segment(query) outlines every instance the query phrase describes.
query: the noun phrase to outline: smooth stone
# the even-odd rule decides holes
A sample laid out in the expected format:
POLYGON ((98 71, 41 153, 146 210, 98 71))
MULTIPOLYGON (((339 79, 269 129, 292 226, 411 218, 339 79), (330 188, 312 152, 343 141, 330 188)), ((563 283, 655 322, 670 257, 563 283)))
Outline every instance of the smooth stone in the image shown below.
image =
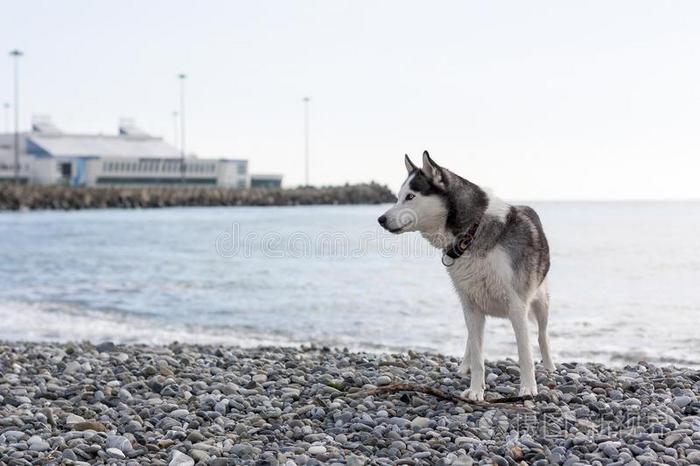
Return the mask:
POLYGON ((200 442, 205 440, 205 436, 203 435, 198 431, 193 431, 187 436, 187 440, 188 440, 194 443, 200 442))
POLYGON ((30 440, 29 445, 29 450, 34 451, 41 452, 49 450, 51 448, 49 443, 43 440, 44 439, 40 439, 37 441, 31 442, 30 440))
POLYGON ((431 419, 425 417, 417 416, 411 422, 412 427, 424 428, 428 427, 431 422, 431 419))
POLYGON ((690 396, 681 396, 675 397, 672 401, 672 403, 676 406, 680 408, 684 408, 685 407, 692 402, 692 398, 688 397, 690 396))
POLYGON ((690 464, 700 465, 700 450, 696 450, 687 454, 686 458, 688 462, 692 463, 690 464))
POLYGON ((126 457, 122 451, 120 449, 116 448, 107 448, 106 452, 110 457, 118 459, 125 459, 126 457))
POLYGON ((664 439, 664 444, 669 447, 679 442, 680 441, 685 438, 685 434, 675 433, 669 433, 664 439))
POLYGON ((81 364, 76 361, 70 361, 66 366, 63 372, 65 374, 74 374, 80 371, 82 368, 81 364))
POLYGON ((232 446, 230 452, 242 458, 245 458, 253 454, 253 448, 250 444, 246 443, 239 443, 241 444, 236 444, 232 446))
POLYGON ((177 450, 173 450, 171 461, 169 462, 169 466, 194 466, 195 460, 189 456, 177 450))
POLYGON ((192 449, 189 451, 189 455, 193 458, 195 462, 201 462, 199 461, 205 462, 209 461, 210 457, 210 455, 206 452, 202 450, 196 449, 192 449))
POLYGON ((172 411, 169 415, 174 418, 178 419, 186 417, 191 413, 186 409, 177 409, 172 411))
POLYGON ((318 455, 325 454, 327 450, 323 445, 313 445, 308 448, 308 453, 314 455, 318 455))
POLYGON ((107 352, 115 351, 114 350, 116 346, 113 342, 109 341, 106 341, 95 346, 96 350, 100 353, 107 352))
POLYGON ((76 424, 85 422, 85 420, 83 417, 73 414, 69 414, 66 418, 66 423, 68 426, 72 426, 76 424))
POLYGON ((6 431, 3 435, 5 436, 6 440, 12 443, 12 442, 16 442, 28 435, 23 432, 14 430, 9 430, 11 431, 6 431))
POLYGON ((376 385, 381 386, 385 386, 391 384, 392 380, 389 376, 383 375, 376 378, 376 385))
POLYGON ((369 463, 368 462, 367 458, 360 456, 352 454, 351 454, 345 458, 346 464, 348 466, 364 466, 369 463))
POLYGON ((122 451, 123 453, 128 454, 133 451, 133 447, 130 441, 126 437, 122 436, 112 435, 108 435, 106 439, 106 448, 116 448, 122 451))
POLYGON ((97 432, 106 432, 107 430, 104 424, 98 421, 92 420, 88 420, 86 421, 77 423, 72 426, 73 430, 80 431, 93 430, 97 432))

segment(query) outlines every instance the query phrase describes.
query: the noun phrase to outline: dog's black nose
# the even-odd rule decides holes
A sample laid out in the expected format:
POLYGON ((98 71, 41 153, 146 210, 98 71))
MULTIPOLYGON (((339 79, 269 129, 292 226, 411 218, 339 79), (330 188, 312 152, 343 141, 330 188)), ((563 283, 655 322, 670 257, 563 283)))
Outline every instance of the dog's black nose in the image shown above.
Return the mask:
POLYGON ((385 215, 383 215, 378 218, 378 223, 382 226, 384 226, 386 223, 387 219, 385 215))

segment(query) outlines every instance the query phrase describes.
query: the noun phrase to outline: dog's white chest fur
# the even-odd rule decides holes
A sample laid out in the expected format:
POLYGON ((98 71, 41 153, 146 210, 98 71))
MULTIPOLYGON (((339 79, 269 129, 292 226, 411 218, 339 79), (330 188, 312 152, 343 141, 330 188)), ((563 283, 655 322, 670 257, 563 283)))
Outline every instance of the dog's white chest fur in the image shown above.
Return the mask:
POLYGON ((507 291, 512 289, 513 272, 509 257, 502 247, 498 246, 490 250, 484 257, 468 253, 457 259, 453 265, 447 269, 462 303, 470 308, 492 316, 505 317, 507 313, 509 296, 507 291))

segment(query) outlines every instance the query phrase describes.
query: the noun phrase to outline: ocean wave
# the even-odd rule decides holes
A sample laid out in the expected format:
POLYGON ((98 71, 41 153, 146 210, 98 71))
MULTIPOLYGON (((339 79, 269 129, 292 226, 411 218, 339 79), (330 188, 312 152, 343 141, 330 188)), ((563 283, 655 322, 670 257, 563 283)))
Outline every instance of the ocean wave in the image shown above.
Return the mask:
MULTIPOLYGON (((215 325, 209 326, 178 322, 166 322, 162 316, 152 316, 145 312, 135 313, 112 309, 92 309, 75 302, 66 303, 5 301, 0 304, 0 321, 4 322, 0 330, 0 340, 47 341, 89 341, 95 343, 110 341, 117 343, 137 343, 155 345, 168 344, 174 341, 196 344, 216 344, 246 347, 263 346, 299 346, 305 344, 314 344, 318 346, 340 347, 358 351, 377 352, 402 352, 408 348, 379 342, 361 341, 350 335, 326 335, 312 339, 302 338, 298 335, 288 335, 277 332, 262 332, 248 325, 215 325)), ((436 351, 433 347, 418 344, 410 349, 417 351, 436 351)))
POLYGON ((231 326, 206 326, 172 322, 165 322, 163 318, 149 317, 143 313, 137 315, 120 311, 93 310, 76 304, 60 303, 4 301, 0 305, 0 321, 4 322, 0 329, 0 340, 56 341, 89 341, 94 342, 111 341, 119 343, 167 344, 176 341, 189 343, 234 345, 246 347, 264 345, 298 346, 300 342, 291 340, 280 335, 264 334, 246 329, 238 330, 231 326))

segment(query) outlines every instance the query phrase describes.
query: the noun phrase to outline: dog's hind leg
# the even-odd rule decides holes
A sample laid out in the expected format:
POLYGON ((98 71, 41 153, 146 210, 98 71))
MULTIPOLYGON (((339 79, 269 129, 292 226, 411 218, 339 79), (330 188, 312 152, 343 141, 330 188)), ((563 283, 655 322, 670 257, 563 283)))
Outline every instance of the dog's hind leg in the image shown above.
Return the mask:
POLYGON ((530 344, 528 328, 527 307, 519 299, 515 299, 510 303, 509 316, 515 334, 518 351, 519 362, 521 377, 520 396, 532 395, 533 396, 537 394, 537 389, 532 354, 530 344))
POLYGON ((546 284, 542 283, 530 305, 533 314, 537 322, 538 328, 538 341, 545 369, 549 371, 554 371, 555 367, 551 355, 547 328, 548 324, 549 300, 546 284))

